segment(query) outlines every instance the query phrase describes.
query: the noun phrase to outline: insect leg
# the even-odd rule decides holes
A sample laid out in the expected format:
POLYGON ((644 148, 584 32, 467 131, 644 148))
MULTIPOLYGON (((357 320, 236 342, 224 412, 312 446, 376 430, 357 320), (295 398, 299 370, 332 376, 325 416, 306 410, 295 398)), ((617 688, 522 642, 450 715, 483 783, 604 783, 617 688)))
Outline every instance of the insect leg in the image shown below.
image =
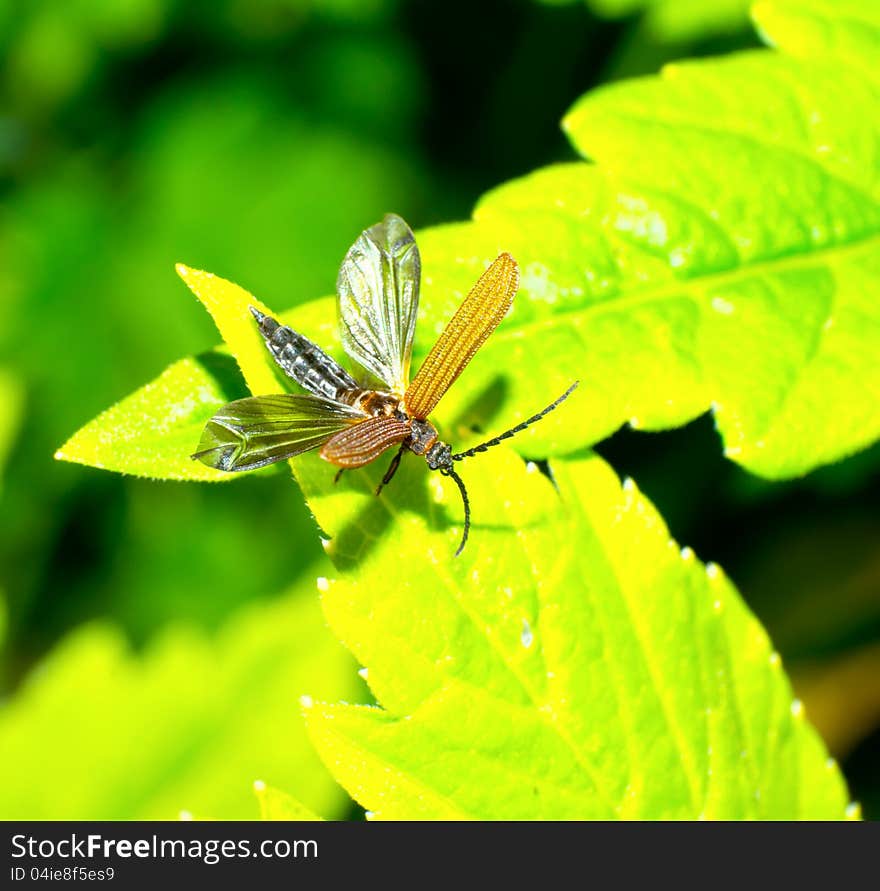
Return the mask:
POLYGON ((376 490, 377 497, 381 492, 382 488, 390 482, 398 469, 403 453, 406 447, 405 445, 401 445, 388 468, 376 490))

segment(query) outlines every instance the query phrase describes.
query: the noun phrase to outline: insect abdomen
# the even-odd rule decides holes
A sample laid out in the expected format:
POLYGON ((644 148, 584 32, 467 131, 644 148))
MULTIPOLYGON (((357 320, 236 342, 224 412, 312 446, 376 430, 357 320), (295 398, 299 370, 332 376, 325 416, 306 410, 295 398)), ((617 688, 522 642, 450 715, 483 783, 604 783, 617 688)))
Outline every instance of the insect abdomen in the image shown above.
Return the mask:
POLYGON ((271 317, 251 308, 267 346, 278 364, 287 375, 313 394, 336 400, 342 392, 357 388, 357 383, 343 368, 307 338, 287 326, 282 326, 271 317))

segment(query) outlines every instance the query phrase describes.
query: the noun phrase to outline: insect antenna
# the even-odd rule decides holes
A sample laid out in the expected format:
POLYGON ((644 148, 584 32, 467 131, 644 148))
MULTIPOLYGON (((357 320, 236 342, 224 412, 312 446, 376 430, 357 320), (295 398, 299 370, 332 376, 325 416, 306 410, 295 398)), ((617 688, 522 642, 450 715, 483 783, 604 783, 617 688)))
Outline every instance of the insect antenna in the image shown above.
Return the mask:
POLYGON ((470 505, 465 485, 462 479, 449 464, 440 468, 441 474, 452 478, 458 487, 462 496, 464 511, 464 522, 462 538, 454 556, 458 556, 462 553, 468 538, 470 522, 470 505))
POLYGON ((460 453, 451 455, 451 460, 459 461, 483 452, 522 431, 545 416, 561 404, 574 390, 578 385, 580 381, 575 381, 561 396, 538 413, 497 436, 472 448, 460 453))

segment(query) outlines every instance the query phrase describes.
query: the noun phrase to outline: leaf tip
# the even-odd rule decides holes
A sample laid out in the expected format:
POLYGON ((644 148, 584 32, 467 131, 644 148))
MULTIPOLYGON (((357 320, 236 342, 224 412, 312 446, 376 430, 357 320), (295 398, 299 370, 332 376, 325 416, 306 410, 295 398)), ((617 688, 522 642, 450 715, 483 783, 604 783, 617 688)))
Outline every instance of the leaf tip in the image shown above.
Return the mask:
POLYGON ((213 273, 190 267, 182 263, 175 263, 175 270, 179 276, 194 293, 201 299, 200 293, 196 290, 198 285, 207 280, 216 278, 213 273))
POLYGON ((749 12, 752 21, 761 39, 767 44, 771 46, 776 45, 769 32, 772 30, 774 18, 774 5, 772 0, 756 0, 751 5, 749 12))
POLYGON ((104 465, 93 456, 90 458, 85 458, 75 441, 78 437, 74 436, 53 453, 53 460, 71 463, 82 464, 95 467, 99 469, 104 469, 104 465), (73 449, 69 450, 71 445, 73 445, 73 449))
POLYGON ((751 4, 749 10, 752 19, 756 21, 766 14, 772 5, 771 0, 755 0, 751 4))

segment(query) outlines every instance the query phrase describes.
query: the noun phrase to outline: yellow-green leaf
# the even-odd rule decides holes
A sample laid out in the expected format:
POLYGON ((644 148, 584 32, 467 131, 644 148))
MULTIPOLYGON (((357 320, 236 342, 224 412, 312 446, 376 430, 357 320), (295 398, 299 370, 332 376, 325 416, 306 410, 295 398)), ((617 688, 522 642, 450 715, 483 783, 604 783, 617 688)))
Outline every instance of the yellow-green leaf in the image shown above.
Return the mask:
POLYGON ((254 792, 258 800, 260 809, 260 818, 265 821, 285 821, 289 820, 302 821, 317 821, 321 819, 289 794, 274 788, 261 781, 254 781, 254 792))
POLYGON ((195 449, 207 418, 236 395, 233 388, 225 389, 217 374, 226 359, 225 377, 229 376, 229 357, 219 354, 185 359, 167 368, 158 378, 107 410, 77 432, 55 454, 56 459, 71 461, 113 471, 147 477, 182 480, 227 481, 231 477, 190 458, 195 449))
MULTIPOLYGON (((880 7, 844 3, 848 15, 838 20, 827 2, 766 2, 756 7, 763 34, 779 48, 669 66, 662 75, 602 87, 579 100, 563 122, 577 150, 594 161, 551 166, 494 190, 478 204, 474 221, 419 232, 424 277, 414 359, 415 368, 482 269, 501 250, 511 251, 522 267, 522 286, 513 310, 443 401, 437 417, 447 435, 460 440, 469 425, 502 430, 541 408, 579 377, 575 425, 557 412, 515 441, 515 448, 535 458, 594 444, 625 423, 651 430, 678 426, 713 409, 728 457, 772 479, 795 476, 864 448, 880 436, 879 312, 873 295, 880 287, 880 180, 873 147, 880 138, 879 78, 870 63, 880 50, 880 7)), ((63 457, 120 469, 130 462, 108 457, 118 433, 140 426, 150 445, 152 475, 181 476, 177 422, 171 407, 139 398, 131 407, 102 420, 81 445, 75 438, 60 451, 63 457)), ((264 356, 242 290, 201 273, 188 274, 257 392, 275 392, 280 380, 264 356)), ((335 307, 326 298, 283 317, 326 348, 334 346, 335 307)), ((352 221, 352 237, 371 221, 352 221)), ((191 438, 195 415, 182 417, 191 438)), ((141 462, 131 461, 132 472, 146 472, 141 462)))
POLYGON ((253 779, 290 789, 309 808, 329 816, 339 816, 348 803, 319 761, 304 733, 297 697, 320 688, 325 696, 350 698, 357 693, 350 658, 327 632, 310 583, 273 603, 252 608, 233 617, 215 639, 183 627, 167 631, 142 654, 133 654, 116 628, 93 624, 75 632, 52 652, 5 704, 0 716, 0 761, 4 766, 0 794, 0 811, 8 819, 176 819, 181 812, 214 819, 253 819, 253 779))
POLYGON ((700 819, 832 819, 847 816, 848 799, 840 772, 805 719, 764 631, 718 566, 703 564, 671 540, 660 517, 631 481, 621 485, 609 467, 597 457, 551 463, 555 484, 507 453, 496 457, 489 471, 469 477, 477 513, 474 540, 461 558, 452 560, 447 496, 435 489, 435 498, 361 553, 357 572, 322 585, 324 609, 332 628, 360 660, 381 708, 318 703, 306 710, 312 740, 333 774, 376 819, 700 819))
POLYGON ((251 392, 265 395, 282 392, 280 385, 265 357, 266 348, 258 329, 253 323, 253 317, 249 310, 251 306, 265 313, 271 312, 266 306, 242 288, 211 273, 189 268, 179 263, 176 268, 179 275, 212 316, 225 343, 236 358, 245 380, 251 392))

